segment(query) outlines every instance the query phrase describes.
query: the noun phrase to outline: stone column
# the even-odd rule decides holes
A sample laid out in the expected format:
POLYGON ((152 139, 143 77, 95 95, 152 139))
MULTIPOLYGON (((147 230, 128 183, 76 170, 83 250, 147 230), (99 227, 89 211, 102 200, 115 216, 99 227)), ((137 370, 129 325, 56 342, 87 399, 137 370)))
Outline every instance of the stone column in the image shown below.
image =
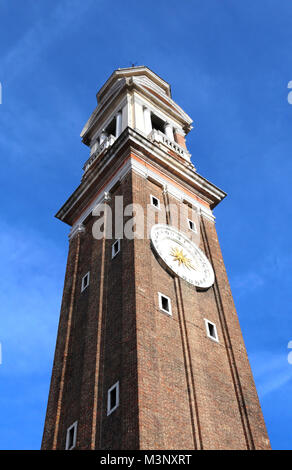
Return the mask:
POLYGON ((173 141, 174 139, 173 131, 173 127, 171 126, 172 125, 166 122, 164 126, 165 135, 171 140, 173 141))
POLYGON ((100 135, 99 143, 100 145, 104 142, 107 137, 107 135, 105 131, 103 129, 100 135))
POLYGON ((118 138, 121 133, 122 127, 122 115, 121 111, 119 111, 116 116, 116 124, 115 137, 118 138))
POLYGON ((149 109, 150 108, 145 107, 143 108, 144 118, 144 126, 146 135, 149 135, 152 130, 151 113, 149 109))

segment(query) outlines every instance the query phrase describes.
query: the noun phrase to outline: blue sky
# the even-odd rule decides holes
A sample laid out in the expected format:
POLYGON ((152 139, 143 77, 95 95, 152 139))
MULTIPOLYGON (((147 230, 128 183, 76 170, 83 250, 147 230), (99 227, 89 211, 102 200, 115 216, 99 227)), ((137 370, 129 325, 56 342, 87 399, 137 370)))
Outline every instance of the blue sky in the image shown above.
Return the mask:
POLYGON ((291 48, 292 32, 292 6, 290 0, 213 0, 153 1, 47 0, 5 1, 0 2, 0 78, 3 102, 0 106, 1 204, 0 224, 1 286, 0 341, 2 345, 3 362, 0 368, 0 449, 39 449, 41 441, 57 328, 67 253, 68 227, 52 217, 80 181, 83 163, 88 157, 88 150, 80 141, 80 131, 95 106, 95 94, 115 68, 146 64, 171 84, 174 99, 194 119, 194 128, 186 140, 198 172, 226 191, 229 195, 215 211, 218 233, 243 333, 273 449, 292 449, 291 427, 292 417, 292 366, 288 362, 288 343, 292 338, 291 313, 292 252, 291 248, 292 106, 287 102, 288 83, 292 78, 291 48))

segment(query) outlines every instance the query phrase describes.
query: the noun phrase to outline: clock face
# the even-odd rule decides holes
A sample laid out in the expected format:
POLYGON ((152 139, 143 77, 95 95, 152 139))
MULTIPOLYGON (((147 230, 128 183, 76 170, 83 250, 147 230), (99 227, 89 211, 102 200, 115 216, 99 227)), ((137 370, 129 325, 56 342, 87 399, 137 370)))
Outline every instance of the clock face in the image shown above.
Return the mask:
POLYGON ((155 250, 164 264, 176 275, 198 288, 205 289, 209 288, 214 282, 214 273, 210 263, 202 251, 184 234, 173 227, 162 224, 157 224, 152 227, 150 236, 152 244, 155 250))

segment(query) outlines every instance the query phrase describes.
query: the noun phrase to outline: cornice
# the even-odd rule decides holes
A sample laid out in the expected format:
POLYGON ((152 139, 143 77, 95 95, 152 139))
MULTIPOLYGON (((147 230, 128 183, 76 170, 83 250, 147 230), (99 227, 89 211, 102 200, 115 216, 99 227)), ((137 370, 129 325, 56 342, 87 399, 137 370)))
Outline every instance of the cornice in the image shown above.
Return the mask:
POLYGON ((76 235, 80 235, 86 232, 85 226, 84 226, 81 221, 80 223, 74 225, 71 230, 68 236, 69 240, 71 241, 76 235))
POLYGON ((171 88, 169 84, 150 69, 145 66, 137 66, 139 67, 120 68, 114 71, 112 74, 98 92, 96 96, 98 102, 103 101, 107 92, 111 87, 113 83, 121 78, 127 78, 131 77, 144 75, 148 76, 151 80, 164 90, 167 95, 171 97, 171 88))
POLYGON ((212 209, 226 196, 226 193, 195 171, 193 164, 174 157, 165 150, 161 148, 154 142, 149 141, 149 139, 138 132, 128 127, 129 136, 131 136, 131 140, 139 144, 142 151, 139 155, 143 157, 143 151, 146 151, 150 158, 153 159, 163 167, 165 167, 169 172, 174 174, 178 177, 180 181, 183 181, 196 191, 199 191, 199 196, 206 200, 210 205, 212 209))
POLYGON ((166 192, 182 203, 186 203, 197 208, 199 214, 204 217, 213 222, 215 222, 215 218, 211 210, 198 202, 198 200, 190 196, 184 191, 177 188, 176 186, 157 174, 154 169, 148 168, 133 158, 129 158, 115 175, 109 182, 97 195, 94 199, 82 213, 78 219, 74 223, 70 232, 69 238, 75 235, 80 227, 83 227, 83 223, 90 215, 95 207, 110 199, 110 193, 112 189, 117 183, 122 181, 129 172, 131 171, 138 175, 151 181, 155 181, 159 186, 163 187, 164 192, 166 192))
MULTIPOLYGON (((86 197, 86 194, 91 195, 102 175, 105 175, 112 162, 116 159, 118 154, 124 153, 124 159, 128 157, 131 151, 136 153, 142 159, 148 157, 152 162, 152 167, 159 166, 161 174, 167 169, 168 174, 173 174, 183 187, 185 183, 194 193, 209 204, 212 209, 226 196, 225 192, 218 188, 203 177, 193 170, 191 165, 188 166, 158 147, 155 143, 150 142, 147 138, 131 128, 126 128, 110 149, 108 149, 82 182, 57 213, 56 217, 70 225, 73 223, 72 217, 68 214, 79 210, 84 211, 80 206, 80 201, 86 197)), ((111 186, 116 182, 115 178, 111 178, 107 186, 111 186)), ((108 191, 104 187, 102 191, 108 191)))

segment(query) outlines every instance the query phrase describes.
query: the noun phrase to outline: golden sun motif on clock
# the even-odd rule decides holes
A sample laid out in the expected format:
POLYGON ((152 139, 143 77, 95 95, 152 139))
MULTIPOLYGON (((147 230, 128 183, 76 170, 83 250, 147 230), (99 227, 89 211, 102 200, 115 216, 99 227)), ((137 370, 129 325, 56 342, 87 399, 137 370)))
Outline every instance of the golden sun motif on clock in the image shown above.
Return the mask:
POLYGON ((180 267, 181 264, 188 269, 194 269, 196 268, 192 265, 192 261, 184 254, 182 249, 174 248, 172 248, 170 253, 171 255, 174 259, 174 261, 178 261, 180 267))

